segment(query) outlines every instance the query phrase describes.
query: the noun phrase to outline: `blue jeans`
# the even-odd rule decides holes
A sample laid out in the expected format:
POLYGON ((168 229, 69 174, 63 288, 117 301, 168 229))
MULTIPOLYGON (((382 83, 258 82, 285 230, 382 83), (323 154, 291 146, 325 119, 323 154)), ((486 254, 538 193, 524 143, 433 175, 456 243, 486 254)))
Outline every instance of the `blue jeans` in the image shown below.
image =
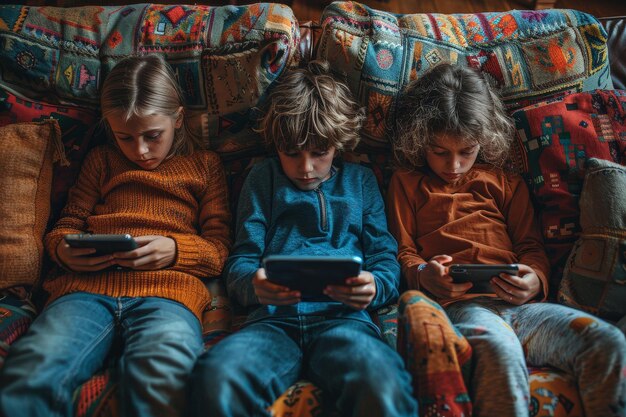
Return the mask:
POLYGON ((201 356, 193 373, 190 384, 191 391, 190 410, 192 416, 246 416, 269 416, 267 409, 286 389, 303 376, 324 390, 326 403, 335 405, 343 416, 417 416, 417 405, 412 395, 411 379, 399 355, 381 339, 379 331, 373 324, 358 320, 312 316, 270 317, 250 324, 223 340, 201 356))
POLYGON ((62 296, 50 304, 35 320, 26 334, 12 345, 4 367, 0 373, 0 416, 74 416, 72 400, 74 390, 103 368, 112 347, 122 344, 122 352, 119 358, 120 410, 122 416, 177 416, 183 407, 186 383, 198 356, 202 351, 201 326, 195 315, 181 304, 163 298, 116 298, 80 292, 62 296))

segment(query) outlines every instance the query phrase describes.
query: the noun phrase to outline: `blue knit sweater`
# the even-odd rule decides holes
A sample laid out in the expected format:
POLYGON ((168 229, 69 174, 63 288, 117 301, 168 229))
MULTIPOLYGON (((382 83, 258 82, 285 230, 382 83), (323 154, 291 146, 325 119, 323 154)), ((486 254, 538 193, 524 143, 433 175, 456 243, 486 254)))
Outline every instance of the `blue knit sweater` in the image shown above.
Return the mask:
MULTIPOLYGON (((363 259, 363 269, 372 273, 375 277, 376 295, 368 309, 374 310, 397 300, 400 270, 396 259, 397 243, 388 231, 383 201, 373 173, 367 168, 352 163, 339 163, 330 178, 324 182, 315 190, 303 191, 294 186, 284 173, 277 158, 269 158, 254 166, 245 182, 240 196, 237 214, 236 241, 224 270, 229 294, 237 299, 240 304, 250 307, 259 304, 252 285, 252 279, 257 269, 261 267, 263 257, 271 255, 341 255, 358 256, 363 259)), ((346 305, 328 299, 328 301, 309 301, 287 306, 261 306, 249 315, 249 320, 256 320, 268 316, 287 316, 312 314, 370 320, 367 312, 354 310, 346 305)))

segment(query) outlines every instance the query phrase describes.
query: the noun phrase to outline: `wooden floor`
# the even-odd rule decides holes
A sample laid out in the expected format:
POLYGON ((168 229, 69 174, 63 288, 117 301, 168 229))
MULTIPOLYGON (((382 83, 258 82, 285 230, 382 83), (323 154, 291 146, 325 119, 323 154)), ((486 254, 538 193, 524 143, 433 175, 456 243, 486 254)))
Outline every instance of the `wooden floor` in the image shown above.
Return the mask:
MULTIPOLYGON (((528 9, 533 7, 534 1, 546 1, 544 0, 384 0, 374 1, 362 0, 361 2, 375 9, 383 10, 395 13, 467 13, 491 11, 503 11, 515 9, 528 9)), ((626 0, 551 0, 556 2, 555 7, 577 9, 591 14, 597 17, 616 16, 626 15, 626 0)), ((331 1, 317 0, 294 0, 290 1, 276 1, 290 5, 299 21, 318 21, 323 9, 331 1)), ((36 6, 58 6, 67 7, 87 5, 120 5, 145 2, 152 2, 148 0, 115 0, 106 2, 98 2, 94 0, 27 0, 21 4, 36 6)), ((189 0, 185 1, 169 0, 153 0, 152 3, 169 4, 205 4, 212 5, 235 4, 247 4, 254 3, 261 0, 209 0, 199 1, 189 0)))

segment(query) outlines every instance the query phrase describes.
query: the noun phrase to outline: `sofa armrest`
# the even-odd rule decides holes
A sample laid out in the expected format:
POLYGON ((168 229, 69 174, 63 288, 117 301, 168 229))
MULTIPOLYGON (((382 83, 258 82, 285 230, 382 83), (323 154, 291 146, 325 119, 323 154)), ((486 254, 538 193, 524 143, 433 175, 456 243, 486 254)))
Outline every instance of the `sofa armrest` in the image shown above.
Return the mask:
POLYGON ((608 38, 607 43, 610 67, 613 84, 615 89, 626 89, 626 16, 617 16, 615 17, 606 17, 598 19, 607 32, 608 38))

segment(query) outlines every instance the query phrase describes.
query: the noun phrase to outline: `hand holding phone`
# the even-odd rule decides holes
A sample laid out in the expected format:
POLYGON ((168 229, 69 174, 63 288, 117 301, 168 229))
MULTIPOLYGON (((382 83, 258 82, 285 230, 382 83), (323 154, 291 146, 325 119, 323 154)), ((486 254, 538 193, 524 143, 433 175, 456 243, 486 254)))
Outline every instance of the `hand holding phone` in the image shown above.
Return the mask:
POLYGON ((499 264, 495 265, 475 264, 454 264, 449 267, 448 273, 452 278, 454 283, 459 283, 470 282, 474 285, 469 289, 468 293, 486 293, 491 294, 495 292, 494 288, 490 283, 493 277, 497 277, 502 273, 517 276, 519 269, 516 264, 499 264))

